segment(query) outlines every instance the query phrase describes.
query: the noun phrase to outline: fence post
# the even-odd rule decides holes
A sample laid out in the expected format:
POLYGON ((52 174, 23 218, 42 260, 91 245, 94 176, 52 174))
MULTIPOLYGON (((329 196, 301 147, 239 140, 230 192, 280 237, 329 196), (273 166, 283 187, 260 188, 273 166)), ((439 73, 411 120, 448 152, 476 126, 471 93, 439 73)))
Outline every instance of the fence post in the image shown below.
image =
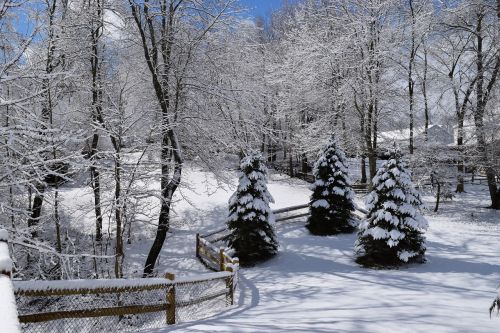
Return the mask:
POLYGON ((8 245, 8 241, 9 237, 8 232, 4 229, 0 229, 0 248, 5 247, 5 251, 0 250, 0 253, 3 252, 9 257, 5 258, 0 258, 1 259, 6 261, 3 263, 10 263, 4 267, 0 267, 0 274, 8 276, 10 279, 12 272, 12 261, 10 258, 9 250, 8 245))
POLYGON ((224 249, 221 248, 219 252, 219 258, 220 262, 219 271, 225 271, 225 258, 224 249))
POLYGON ((199 253, 200 243, 199 237, 199 233, 197 233, 196 236, 196 257, 198 258, 200 257, 199 253))
POLYGON ((226 287, 228 290, 227 294, 226 295, 226 304, 228 304, 233 305, 234 301, 234 272, 232 267, 225 267, 225 271, 233 273, 228 277, 226 279, 226 287))
POLYGON ((166 297, 167 301, 167 305, 166 318, 167 325, 171 325, 175 324, 176 320, 176 301, 175 280, 175 274, 166 272, 168 273, 165 274, 165 278, 172 281, 172 285, 171 285, 170 289, 168 289, 166 297))

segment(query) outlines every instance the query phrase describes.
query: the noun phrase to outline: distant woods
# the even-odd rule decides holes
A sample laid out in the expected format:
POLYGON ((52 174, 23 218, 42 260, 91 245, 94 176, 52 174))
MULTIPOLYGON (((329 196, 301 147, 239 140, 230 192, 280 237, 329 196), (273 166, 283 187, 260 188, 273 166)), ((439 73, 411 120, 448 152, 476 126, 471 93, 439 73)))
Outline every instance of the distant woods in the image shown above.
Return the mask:
POLYGON ((491 0, 437 2, 429 0, 331 0, 287 2, 267 20, 250 20, 237 0, 192 1, 188 0, 88 0, 80 1, 50 0, 30 1, 0 0, 0 222, 17 236, 16 269, 23 276, 51 278, 124 276, 123 264, 127 255, 124 244, 136 242, 135 232, 145 228, 155 235, 142 275, 152 276, 172 221, 173 197, 182 183, 185 165, 194 161, 217 173, 224 168, 227 155, 243 155, 258 149, 270 164, 309 173, 311 164, 326 138, 334 131, 348 158, 356 158, 361 169, 361 183, 369 182, 375 175, 378 161, 395 139, 409 156, 411 168, 438 180, 453 178, 456 192, 467 191, 465 174, 472 170, 487 177, 492 208, 500 209, 498 76, 500 69, 500 4, 491 0), (67 191, 77 188, 93 197, 91 201, 67 197, 67 191), (445 143, 438 138, 446 131, 453 141, 445 143), (82 228, 74 220, 83 219, 89 228, 82 228))

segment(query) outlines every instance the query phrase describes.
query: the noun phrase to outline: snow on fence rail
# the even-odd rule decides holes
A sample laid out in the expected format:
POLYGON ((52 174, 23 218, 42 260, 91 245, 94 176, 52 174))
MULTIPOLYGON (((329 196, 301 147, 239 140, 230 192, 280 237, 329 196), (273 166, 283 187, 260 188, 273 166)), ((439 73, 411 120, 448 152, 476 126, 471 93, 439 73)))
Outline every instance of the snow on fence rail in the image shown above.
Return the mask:
POLYGON ((196 257, 208 268, 215 271, 232 271, 239 267, 239 258, 234 258, 228 254, 224 246, 217 247, 218 244, 222 245, 224 240, 228 234, 227 227, 204 235, 196 234, 196 257))
POLYGON ((20 333, 20 327, 18 319, 16 305, 11 278, 12 266, 12 261, 10 257, 8 245, 8 233, 5 229, 0 229, 0 295, 2 295, 0 302, 0 324, 2 331, 12 333, 20 333))

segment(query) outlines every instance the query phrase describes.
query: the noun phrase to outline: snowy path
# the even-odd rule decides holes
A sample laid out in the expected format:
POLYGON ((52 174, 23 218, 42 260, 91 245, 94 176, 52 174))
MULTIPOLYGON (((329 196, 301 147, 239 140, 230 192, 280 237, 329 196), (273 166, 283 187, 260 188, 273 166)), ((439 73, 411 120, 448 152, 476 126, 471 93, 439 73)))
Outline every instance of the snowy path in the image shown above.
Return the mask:
POLYGON ((238 303, 234 309, 206 320, 183 324, 154 332, 348 332, 356 333, 373 332, 477 333, 500 332, 500 318, 488 318, 488 308, 493 299, 500 277, 500 215, 490 210, 478 208, 484 198, 483 193, 475 192, 463 196, 453 203, 446 203, 438 216, 428 216, 431 228, 427 234, 428 263, 399 270, 370 270, 361 268, 353 262, 353 245, 356 235, 346 235, 334 237, 315 237, 308 234, 301 223, 295 223, 279 228, 278 233, 281 244, 280 254, 270 261, 257 267, 242 270, 238 303))

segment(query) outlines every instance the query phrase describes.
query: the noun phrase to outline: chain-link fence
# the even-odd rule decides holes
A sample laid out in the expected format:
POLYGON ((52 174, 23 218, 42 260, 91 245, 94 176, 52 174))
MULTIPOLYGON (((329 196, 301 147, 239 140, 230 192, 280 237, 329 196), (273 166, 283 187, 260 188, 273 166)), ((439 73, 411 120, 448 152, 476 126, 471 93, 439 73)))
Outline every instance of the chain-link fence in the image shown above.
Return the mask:
POLYGON ((176 322, 180 323, 189 321, 202 319, 220 312, 223 308, 233 305, 234 291, 236 287, 236 275, 229 273, 223 272, 222 278, 218 278, 210 280, 206 280, 183 282, 180 281, 176 283, 176 322))
POLYGON ((137 332, 143 330, 163 327, 169 324, 201 319, 219 312, 232 303, 232 299, 235 286, 233 282, 236 273, 228 272, 219 272, 206 274, 190 278, 175 279, 174 275, 168 275, 170 279, 100 280, 24 282, 14 284, 19 316, 23 332, 86 332, 137 332))

